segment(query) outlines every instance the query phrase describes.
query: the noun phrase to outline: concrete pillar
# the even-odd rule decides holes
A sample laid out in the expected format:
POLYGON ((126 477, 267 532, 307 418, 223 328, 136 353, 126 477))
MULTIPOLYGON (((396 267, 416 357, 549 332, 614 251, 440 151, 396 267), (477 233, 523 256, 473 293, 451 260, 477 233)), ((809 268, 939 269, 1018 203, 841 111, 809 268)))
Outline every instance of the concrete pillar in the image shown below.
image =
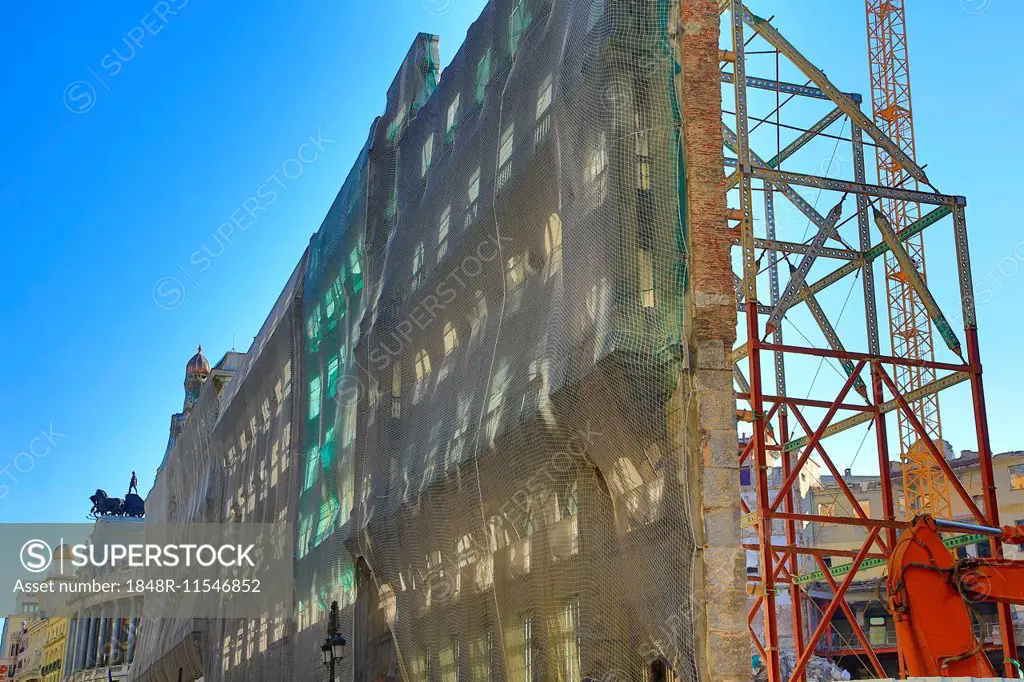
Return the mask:
POLYGON ((102 651, 105 665, 110 665, 111 658, 113 653, 113 640, 114 616, 116 609, 116 604, 113 601, 106 606, 105 612, 104 641, 102 651))
POLYGON ((88 622, 85 609, 79 608, 79 628, 80 636, 78 639, 76 650, 76 669, 80 670, 84 668, 84 650, 85 644, 88 634, 88 622))
POLYGON ((95 652, 96 668, 103 667, 105 659, 105 646, 107 638, 107 605, 100 605, 97 612, 98 616, 97 636, 95 652))
POLYGON ((75 638, 75 649, 74 653, 75 663, 75 671, 82 671, 82 649, 84 645, 86 632, 89 628, 89 623, 85 619, 85 611, 80 608, 78 610, 78 633, 75 638))
POLYGON ((74 627, 74 637, 69 643, 69 647, 68 654, 65 658, 65 666, 69 674, 79 669, 79 661, 80 643, 83 636, 82 630, 83 624, 81 617, 81 609, 78 609, 75 614, 74 627))
POLYGON ((115 651, 116 643, 114 638, 114 634, 116 619, 116 602, 112 602, 109 607, 108 616, 108 624, 106 632, 106 641, 104 647, 104 651, 106 659, 106 665, 111 665, 115 651))
POLYGON ((107 665, 112 665, 117 648, 117 642, 115 636, 118 621, 117 618, 117 601, 113 601, 110 606, 109 629, 107 643, 105 650, 107 653, 107 665))
POLYGON ((68 619, 69 626, 63 667, 65 674, 70 674, 74 669, 74 662, 78 633, 78 627, 77 612, 69 614, 68 619))
POLYGON ((90 607, 87 611, 88 624, 87 629, 87 637, 85 643, 83 654, 83 668, 92 668, 95 664, 95 640, 97 633, 97 620, 95 617, 95 607, 90 607))
POLYGON ((134 658, 135 648, 139 626, 141 620, 140 613, 140 604, 138 598, 131 599, 128 639, 127 646, 126 662, 130 664, 134 658))
POLYGON ((109 665, 116 665, 122 663, 121 648, 120 644, 122 633, 123 612, 127 604, 125 600, 119 600, 114 602, 113 607, 113 619, 111 637, 111 652, 109 665))
POLYGON ((98 607, 98 620, 97 637, 94 651, 95 653, 96 667, 102 667, 105 663, 105 647, 107 640, 107 636, 108 620, 107 616, 109 605, 103 604, 98 607))
POLYGON ((127 643, 131 628, 130 612, 131 606, 131 599, 123 601, 121 609, 122 628, 120 636, 121 640, 119 644, 120 656, 120 662, 123 664, 128 662, 127 653, 127 643))
POLYGON ((98 607, 95 606, 90 608, 90 637, 86 647, 87 665, 88 668, 93 668, 97 666, 96 648, 99 635, 99 630, 100 624, 98 607))
POLYGON ((82 638, 80 643, 79 658, 79 670, 85 669, 88 664, 88 657, 87 652, 90 639, 92 622, 90 616, 90 610, 86 608, 81 609, 82 619, 82 638))
MULTIPOLYGON (((66 673, 70 671, 70 666, 68 660, 68 652, 72 650, 75 635, 76 625, 72 615, 68 615, 68 625, 65 642, 64 661, 63 669, 66 673)), ((44 662, 49 662, 44 659, 44 662)))
POLYGON ((123 622, 123 629, 122 638, 123 642, 122 651, 122 663, 126 664, 130 662, 128 651, 128 644, 134 628, 131 618, 133 609, 133 600, 129 599, 124 603, 123 622))
MULTIPOLYGON (((717 0, 681 0, 674 48, 680 68, 676 80, 676 93, 681 106, 685 213, 689 275, 686 306, 689 366, 670 405, 670 430, 677 430, 684 444, 679 456, 681 483, 690 487, 690 517, 700 551, 693 567, 696 605, 693 613, 697 666, 702 682, 749 682, 751 659, 747 615, 745 555, 741 546, 738 446, 732 350, 736 337, 737 313, 731 254, 731 240, 726 222, 726 197, 723 184, 722 117, 719 53, 720 17, 717 0)), ((689 608, 691 595, 685 594, 683 607, 689 608)))
POLYGON ((81 670, 84 666, 83 658, 84 644, 87 635, 88 623, 84 616, 85 616, 84 610, 80 607, 77 613, 78 632, 76 638, 74 656, 74 670, 81 670))

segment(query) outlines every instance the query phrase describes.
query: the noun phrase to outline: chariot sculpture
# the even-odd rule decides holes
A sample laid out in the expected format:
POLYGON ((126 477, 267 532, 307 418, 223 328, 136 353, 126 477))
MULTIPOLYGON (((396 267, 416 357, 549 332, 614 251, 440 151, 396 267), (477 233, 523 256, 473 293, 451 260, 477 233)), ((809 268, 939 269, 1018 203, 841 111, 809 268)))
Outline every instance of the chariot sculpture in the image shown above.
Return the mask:
POLYGON ((139 518, 145 516, 145 504, 143 498, 137 494, 137 484, 134 471, 129 491, 124 498, 110 497, 103 489, 96 489, 95 493, 89 498, 92 503, 92 507, 89 514, 90 518, 96 519, 103 517, 113 516, 139 518))

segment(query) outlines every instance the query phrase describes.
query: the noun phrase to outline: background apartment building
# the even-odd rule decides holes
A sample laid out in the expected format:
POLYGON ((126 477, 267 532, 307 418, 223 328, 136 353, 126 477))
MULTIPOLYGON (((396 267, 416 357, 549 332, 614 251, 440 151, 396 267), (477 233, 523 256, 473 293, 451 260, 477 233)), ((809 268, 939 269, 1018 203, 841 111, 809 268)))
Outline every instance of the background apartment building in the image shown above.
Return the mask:
MULTIPOLYGON (((122 682, 126 680, 137 651, 138 636, 143 610, 143 599, 141 595, 110 591, 89 591, 66 595, 60 611, 68 614, 62 668, 62 679, 68 682, 122 682)), ((140 518, 104 517, 95 522, 90 538, 91 544, 100 545, 115 537, 122 541, 129 534, 139 534, 143 522, 140 518)), ((79 584, 97 580, 123 583, 141 577, 141 570, 137 568, 118 567, 112 568, 88 566, 78 570, 75 576, 79 584)))
POLYGON ((29 594, 22 592, 15 595, 15 611, 5 617, 2 635, 0 639, 0 651, 7 666, 6 676, 9 680, 18 672, 19 660, 24 658, 23 654, 27 643, 22 641, 23 630, 26 635, 28 624, 39 618, 39 598, 37 594, 29 594))
POLYGON ((68 622, 68 618, 49 618, 46 623, 45 640, 43 652, 43 661, 41 670, 42 676, 42 682, 63 682, 64 676, 64 660, 68 622))
MULTIPOLYGON (((798 481, 793 487, 791 504, 795 513, 815 513, 816 502, 822 483, 819 463, 810 457, 803 467, 798 481)), ((789 524, 776 518, 773 522, 773 541, 780 545, 793 544, 806 547, 815 545, 812 524, 796 523, 789 524)), ((789 590, 779 589, 776 595, 776 610, 780 624, 779 637, 780 645, 783 649, 794 650, 795 637, 792 599, 789 590)), ((745 522, 742 533, 748 577, 760 574, 757 535, 752 523, 745 522)), ((747 510, 757 510, 757 503, 754 481, 755 471, 752 461, 747 460, 740 471, 741 497, 747 510)), ((781 458, 775 450, 767 454, 766 462, 768 466, 767 478, 772 496, 776 496, 785 479, 781 458)), ((798 574, 814 571, 816 567, 814 559, 808 555, 801 555, 788 567, 798 574)), ((758 603, 763 591, 758 583, 747 583, 748 603, 751 607, 758 603)), ((763 619, 754 619, 750 625, 756 636, 763 639, 763 619)), ((740 436, 739 449, 741 455, 750 442, 749 436, 740 436)))
POLYGON ((41 670, 42 666, 43 650, 45 643, 45 621, 39 618, 24 622, 16 637, 18 649, 17 658, 17 669, 13 677, 14 682, 40 682, 42 675, 41 670))
MULTIPOLYGON (((890 672, 897 670, 895 633, 891 617, 878 601, 876 584, 884 572, 880 567, 861 571, 847 595, 855 616, 878 654, 881 646, 880 660, 890 672)), ((993 465, 1002 524, 1024 524, 1024 452, 1012 451, 993 455, 993 465)), ((850 562, 850 557, 839 553, 854 551, 863 544, 864 536, 859 528, 836 524, 810 524, 810 544, 818 548, 839 550, 825 560, 829 566, 840 566, 850 562)), ((863 650, 844 616, 837 619, 835 626, 820 648, 821 654, 836 657, 848 669, 866 668, 863 650)), ((981 475, 976 451, 964 450, 956 457, 947 442, 946 451, 948 463, 976 504, 982 505, 981 475)), ((822 477, 820 485, 813 489, 813 504, 818 514, 852 517, 853 511, 831 477, 822 477)), ((882 502, 878 478, 874 476, 844 477, 857 483, 854 493, 865 512, 872 518, 882 518, 882 502)), ((1000 665, 1001 658, 998 649, 998 618, 993 604, 971 604, 978 618, 977 633, 992 649, 1000 665)), ((806 586, 818 607, 808 606, 807 626, 813 629, 817 623, 815 616, 830 597, 829 587, 818 581, 806 586)), ((951 548, 958 557, 990 556, 988 540, 951 548)), ((954 519, 973 522, 973 518, 959 496, 950 495, 954 519)), ((1019 637, 1024 628, 1024 610, 1014 606, 1014 619, 1019 637)), ((905 500, 900 493, 894 501, 897 519, 905 515, 905 500)), ((894 490, 902 491, 900 470, 897 464, 892 471, 894 490)), ((1023 558, 1024 551, 1007 546, 1007 558, 1023 558)))
MULTIPOLYGON (((895 630, 890 616, 879 599, 879 580, 885 577, 885 566, 876 565, 859 571, 846 596, 854 616, 888 673, 898 677, 895 630)), ((863 527, 837 523, 798 524, 797 544, 815 550, 827 568, 839 568, 850 563, 866 538, 863 527)), ((794 501, 795 508, 804 513, 830 517, 855 517, 854 509, 832 475, 822 475, 812 457, 805 467, 794 501)), ((994 454, 993 463, 1002 523, 1024 525, 1024 451, 994 454)), ((846 613, 839 612, 816 650, 817 655, 830 659, 854 674, 870 671, 866 652, 855 635, 846 613)), ((832 590, 820 572, 820 565, 809 555, 804 555, 798 564, 799 588, 811 599, 805 599, 802 620, 804 640, 816 628, 832 597, 832 590)), ((977 452, 966 450, 956 455, 949 443, 944 443, 948 463, 976 504, 982 506, 981 476, 977 452)), ((854 475, 847 470, 842 478, 863 510, 870 518, 883 519, 880 478, 876 475, 854 475)), ((998 617, 992 604, 971 604, 978 618, 977 633, 999 658, 998 617)), ((793 614, 787 590, 778 590, 780 641, 785 654, 794 650, 793 614)), ((990 556, 988 539, 951 547, 952 551, 960 558, 990 556)), ((894 462, 891 471, 896 496, 894 503, 896 518, 905 518, 906 510, 901 484, 902 474, 899 464, 894 462)), ((744 542, 748 544, 747 563, 749 572, 757 574, 756 535, 746 529, 744 542)), ((954 494, 951 498, 954 519, 974 523, 973 518, 960 498, 954 494)), ((755 506, 751 482, 752 468, 741 470, 744 499, 752 510, 755 506)), ((776 489, 783 480, 781 465, 777 457, 769 459, 769 480, 776 489)), ((775 542, 786 544, 786 530, 782 521, 775 520, 775 542)), ((1015 623, 1019 633, 1024 633, 1024 609, 1013 606, 1015 623)), ((1006 546, 1006 558, 1024 558, 1024 547, 1006 546)), ((750 584, 751 602, 756 599, 757 585, 750 584)))

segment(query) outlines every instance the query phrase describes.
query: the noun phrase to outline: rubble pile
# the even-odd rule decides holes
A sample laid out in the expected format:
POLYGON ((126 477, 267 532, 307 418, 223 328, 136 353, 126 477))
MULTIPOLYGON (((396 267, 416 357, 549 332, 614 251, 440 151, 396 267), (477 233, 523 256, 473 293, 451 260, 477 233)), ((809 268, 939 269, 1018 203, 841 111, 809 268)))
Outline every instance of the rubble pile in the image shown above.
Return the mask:
MULTIPOLYGON (((825 658, 812 656, 806 666, 805 671, 808 682, 829 682, 851 680, 851 673, 825 658)), ((782 651, 780 655, 782 667, 783 678, 788 679, 791 673, 796 666, 796 659, 795 652, 789 651, 782 651)), ((759 657, 755 657, 752 678, 752 682, 767 682, 767 668, 759 657)))

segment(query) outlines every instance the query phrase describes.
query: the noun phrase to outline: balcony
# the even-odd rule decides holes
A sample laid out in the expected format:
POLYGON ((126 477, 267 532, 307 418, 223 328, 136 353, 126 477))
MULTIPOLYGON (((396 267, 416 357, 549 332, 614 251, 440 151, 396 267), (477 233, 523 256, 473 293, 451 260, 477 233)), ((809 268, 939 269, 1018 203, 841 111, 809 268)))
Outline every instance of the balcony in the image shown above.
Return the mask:
POLYGON ((546 140, 550 131, 551 123, 551 119, 549 115, 544 115, 537 123, 534 135, 534 142, 535 148, 540 147, 542 143, 546 140))

